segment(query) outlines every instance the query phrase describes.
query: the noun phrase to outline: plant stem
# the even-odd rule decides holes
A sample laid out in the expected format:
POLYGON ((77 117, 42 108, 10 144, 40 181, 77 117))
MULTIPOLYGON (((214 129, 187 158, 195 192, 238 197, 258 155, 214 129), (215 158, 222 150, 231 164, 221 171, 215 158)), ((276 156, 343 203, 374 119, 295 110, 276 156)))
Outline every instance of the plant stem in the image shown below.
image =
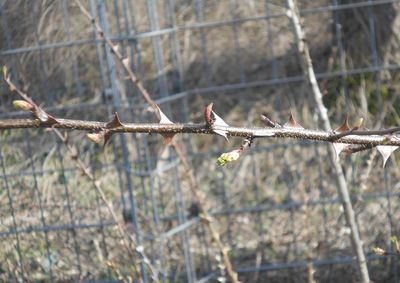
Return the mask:
MULTIPOLYGON (((356 221, 355 215, 350 198, 345 178, 339 159, 336 158, 336 154, 333 148, 329 146, 330 157, 335 169, 338 186, 338 193, 342 202, 347 223, 351 232, 351 240, 353 248, 357 258, 357 265, 361 278, 361 282, 366 283, 370 282, 370 280, 367 265, 362 243, 356 221)), ((303 68, 309 82, 310 82, 312 90, 323 125, 324 130, 328 132, 332 132, 332 128, 329 119, 327 109, 323 103, 322 94, 318 85, 308 47, 303 30, 301 26, 298 8, 294 0, 287 0, 288 8, 288 16, 292 19, 299 52, 303 59, 303 68)))
MULTIPOLYGON (((43 123, 38 119, 10 119, 0 120, 0 130, 22 128, 53 128, 75 130, 80 130, 92 132, 108 131, 114 133, 146 133, 151 134, 155 133, 162 134, 181 134, 185 133, 192 134, 199 134, 216 135, 215 130, 221 130, 226 131, 227 135, 232 137, 273 138, 294 138, 304 140, 314 140, 327 142, 331 142, 336 135, 335 132, 286 127, 276 128, 257 128, 214 126, 213 129, 204 124, 193 124, 189 123, 185 124, 133 123, 124 123, 120 126, 109 128, 106 122, 78 120, 55 118, 56 124, 43 123)), ((389 134, 400 130, 400 127, 390 129, 365 131, 356 131, 335 141, 335 143, 342 143, 358 145, 363 145, 368 148, 380 145, 389 145, 400 146, 400 140, 396 137, 386 137, 385 134, 389 134)))

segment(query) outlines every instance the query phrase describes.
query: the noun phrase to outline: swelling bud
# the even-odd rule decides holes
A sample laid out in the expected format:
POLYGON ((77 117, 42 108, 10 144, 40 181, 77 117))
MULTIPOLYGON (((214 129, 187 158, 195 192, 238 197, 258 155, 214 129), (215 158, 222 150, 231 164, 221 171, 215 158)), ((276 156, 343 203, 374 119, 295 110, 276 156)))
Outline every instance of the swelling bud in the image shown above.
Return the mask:
POLYGON ((33 106, 28 102, 24 100, 14 100, 13 103, 14 108, 18 110, 28 111, 32 111, 33 110, 33 106))

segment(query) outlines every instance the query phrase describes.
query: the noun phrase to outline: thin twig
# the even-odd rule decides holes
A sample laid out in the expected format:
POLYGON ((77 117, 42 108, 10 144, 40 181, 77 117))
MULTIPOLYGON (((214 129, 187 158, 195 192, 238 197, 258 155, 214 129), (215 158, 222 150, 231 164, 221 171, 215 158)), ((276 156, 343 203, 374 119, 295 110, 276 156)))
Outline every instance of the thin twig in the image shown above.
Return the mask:
POLYGON ((113 53, 121 63, 123 67, 128 74, 129 78, 134 85, 136 85, 140 92, 143 96, 147 103, 154 109, 158 119, 161 118, 159 113, 157 104, 155 103, 150 94, 144 86, 139 78, 135 74, 132 70, 130 66, 130 61, 128 57, 124 58, 124 57, 120 52, 117 44, 114 44, 109 37, 107 37, 104 31, 93 16, 87 10, 79 0, 74 0, 80 9, 83 14, 89 19, 99 35, 100 35, 109 47, 113 53))
MULTIPOLYGON (((351 240, 357 259, 357 264, 361 277, 361 282, 366 283, 370 282, 370 280, 367 265, 362 243, 357 225, 354 211, 351 202, 345 178, 339 159, 335 158, 336 154, 333 148, 330 146, 330 156, 334 166, 338 183, 338 192, 342 202, 346 219, 351 232, 351 240)), ((317 106, 325 131, 333 131, 329 120, 327 108, 324 105, 321 92, 317 82, 310 54, 303 30, 300 22, 300 18, 298 8, 294 0, 287 0, 288 8, 287 14, 292 20, 299 52, 302 56, 303 68, 312 89, 317 106)), ((340 138, 342 140, 351 136, 340 138)))
POLYGON ((343 137, 351 135, 356 131, 356 128, 353 128, 349 130, 344 132, 339 133, 332 135, 331 140, 333 142, 337 141, 338 140, 343 137))
MULTIPOLYGON (((150 94, 138 78, 130 67, 129 58, 124 58, 119 51, 117 46, 107 37, 101 27, 92 16, 78 0, 75 1, 83 13, 88 17, 100 36, 104 39, 107 44, 121 63, 128 74, 130 79, 134 85, 136 85, 142 95, 150 106, 154 109, 157 116, 161 123, 163 122, 162 113, 159 107, 151 97, 150 94)), ((212 220, 205 209, 204 200, 199 192, 197 182, 192 169, 185 155, 182 150, 182 145, 178 145, 175 141, 172 144, 177 154, 179 159, 183 165, 189 176, 190 184, 191 189, 197 200, 200 210, 204 213, 202 213, 208 220, 212 220)), ((218 231, 211 225, 211 221, 203 221, 210 230, 213 238, 217 245, 222 255, 224 263, 230 282, 238 283, 237 274, 232 267, 228 254, 228 250, 222 243, 218 231)), ((168 135, 169 133, 174 135, 175 131, 170 132, 164 132, 164 137, 167 139, 172 139, 173 135, 168 135)), ((196 126, 201 130, 211 131, 209 127, 205 125, 196 126)), ((172 122, 169 126, 176 126, 172 122)), ((191 129, 197 131, 194 127, 191 129)), ((161 130, 163 125, 161 125, 161 130)))
MULTIPOLYGON (((151 272, 153 280, 156 282, 159 282, 158 275, 158 270, 153 266, 141 247, 136 247, 134 244, 134 240, 132 236, 125 230, 124 226, 118 218, 114 210, 111 202, 107 198, 104 192, 101 187, 100 183, 92 174, 89 169, 79 157, 75 155, 74 149, 70 145, 68 141, 67 137, 63 136, 58 129, 52 129, 55 133, 64 144, 71 155, 74 155, 72 158, 87 178, 91 181, 102 201, 106 206, 116 226, 125 247, 129 253, 133 256, 135 255, 134 251, 138 254, 141 259, 149 268, 151 272)), ((142 280, 140 274, 137 269, 137 265, 134 265, 135 271, 138 276, 139 274, 139 279, 142 280)))
POLYGON ((227 273, 229 282, 235 283, 239 283, 237 274, 232 265, 228 254, 229 250, 222 242, 219 234, 217 229, 213 225, 214 218, 208 213, 205 207, 205 199, 203 193, 199 189, 196 179, 191 166, 188 161, 181 147, 174 142, 172 143, 180 161, 188 174, 189 184, 193 194, 195 195, 200 214, 199 215, 203 221, 204 225, 210 230, 212 239, 217 245, 220 251, 227 273))
POLYGON ((352 145, 348 147, 343 150, 344 153, 351 154, 363 151, 372 149, 373 148, 377 146, 369 144, 368 144, 366 145, 352 145))
MULTIPOLYGON (((107 198, 102 189, 99 181, 92 174, 89 169, 74 151, 68 141, 67 137, 62 135, 58 129, 57 125, 62 124, 63 119, 57 119, 47 113, 40 107, 25 93, 20 90, 11 80, 7 75, 7 71, 5 68, 4 75, 5 81, 11 90, 15 91, 18 95, 31 105, 27 111, 30 111, 37 118, 29 120, 30 122, 39 122, 39 125, 50 128, 63 143, 68 151, 71 155, 72 159, 83 173, 91 182, 100 198, 105 205, 115 224, 125 247, 130 254, 134 257, 135 252, 140 256, 142 261, 149 267, 154 281, 159 283, 157 269, 153 266, 141 247, 136 247, 134 244, 134 239, 126 231, 123 224, 119 220, 114 210, 111 202, 107 198), (130 245, 133 244, 133 247, 130 245)), ((136 263, 134 266, 135 272, 138 276, 141 283, 142 279, 140 273, 137 269, 136 263)), ((103 126, 107 127, 107 123, 103 126)))

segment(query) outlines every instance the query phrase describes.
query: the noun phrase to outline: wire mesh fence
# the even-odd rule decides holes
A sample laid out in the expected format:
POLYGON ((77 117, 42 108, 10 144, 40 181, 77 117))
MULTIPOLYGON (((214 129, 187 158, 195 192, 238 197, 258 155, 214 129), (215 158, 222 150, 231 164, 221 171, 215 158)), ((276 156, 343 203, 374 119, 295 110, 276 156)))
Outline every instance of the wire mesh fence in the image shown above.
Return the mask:
MULTIPOLYGON (((83 2, 109 37, 120 46, 122 53, 130 58, 130 64, 168 116, 176 122, 202 121, 202 108, 211 101, 227 123, 240 125, 259 125, 258 114, 268 111, 276 121, 285 121, 291 110, 303 126, 318 128, 319 122, 299 60, 291 21, 286 15, 286 1, 126 0, 90 0, 83 2)), ((233 139, 228 143, 218 138, 183 135, 182 140, 207 204, 239 278, 246 282, 310 282, 310 273, 319 282, 349 281, 358 279, 347 228, 327 152, 327 144, 292 140, 268 140, 257 143, 241 160, 227 168, 219 168, 215 163, 217 155, 240 141, 233 139)), ((42 130, 1 131, 0 138, 0 235, 1 239, 0 278, 5 281, 105 281, 134 280, 134 263, 121 243, 113 220, 90 181, 82 175, 63 145, 53 133, 42 130)), ((134 86, 127 80, 121 66, 73 1, 4 1, 0 2, 0 62, 10 67, 13 80, 49 112, 63 117, 108 121, 116 111, 123 121, 138 122, 152 121, 153 115, 134 86)), ((202 222, 195 198, 190 191, 185 172, 174 152, 153 135, 115 135, 104 149, 84 139, 84 133, 70 132, 69 139, 77 155, 87 164, 137 245, 148 257, 163 282, 214 282, 221 279, 219 254, 202 222)), ((366 125, 371 128, 389 127, 399 123, 400 2, 396 0, 319 0, 298 1, 317 75, 333 123, 340 124, 346 112, 353 118, 364 117, 366 125)), ((376 152, 341 157, 368 261, 371 279, 381 282, 399 282, 397 257, 372 255, 371 247, 380 246, 390 249, 390 236, 397 235, 400 212, 397 155, 383 170, 376 152)), ((11 110, 12 94, 1 84, 1 118, 24 117, 24 113, 11 110)), ((151 272, 142 257, 140 263, 142 282, 152 282, 151 272)))

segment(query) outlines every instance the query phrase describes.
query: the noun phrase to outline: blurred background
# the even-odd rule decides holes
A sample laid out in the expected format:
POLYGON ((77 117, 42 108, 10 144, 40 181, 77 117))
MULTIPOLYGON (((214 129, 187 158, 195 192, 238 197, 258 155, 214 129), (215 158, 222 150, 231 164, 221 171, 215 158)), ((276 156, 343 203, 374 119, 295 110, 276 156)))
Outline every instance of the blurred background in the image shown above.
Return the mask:
MULTIPOLYGON (((90 0, 82 1, 112 40, 119 43, 121 52, 130 58, 131 65, 171 121, 203 123, 203 107, 213 101, 215 111, 231 126, 262 126, 258 115, 266 111, 277 123, 286 123, 291 110, 302 127, 314 129, 321 128, 310 87, 304 78, 291 21, 286 15, 286 1, 280 0, 90 0)), ((182 141, 210 213, 225 245, 230 247, 229 255, 240 279, 246 282, 309 282, 310 265, 316 282, 355 282, 358 277, 346 222, 337 193, 337 186, 327 148, 330 144, 306 141, 266 139, 257 140, 240 160, 223 168, 216 165, 218 155, 239 145, 242 140, 233 138, 226 142, 222 137, 183 135, 175 138, 182 141)), ((51 131, 40 130, 5 130, 0 133, 0 281, 54 282, 81 281, 111 282, 131 278, 134 266, 118 236, 114 222, 90 181, 80 171, 63 145, 51 131)), ((108 121, 117 110, 123 122, 155 122, 154 116, 115 58, 73 1, 63 0, 0 0, 0 64, 10 67, 12 80, 55 117, 108 121)), ((69 140, 77 154, 89 167, 112 203, 117 215, 157 269, 162 282, 216 282, 220 274, 218 268, 219 252, 199 217, 196 200, 190 190, 185 171, 172 150, 165 149, 161 136, 141 134, 115 134, 105 149, 86 140, 84 132, 71 131, 69 140)), ((315 69, 333 127, 339 126, 348 112, 352 122, 363 116, 366 128, 375 129, 400 125, 400 1, 393 0, 299 0, 299 5, 315 69)), ((390 236, 399 236, 400 186, 397 155, 392 155, 383 171, 381 157, 372 150, 341 158, 368 261, 370 276, 375 282, 400 282, 398 257, 375 256, 371 251, 376 245, 391 251, 390 236)), ((0 82, 0 119, 26 117, 24 113, 12 110, 12 102, 16 97, 0 82)), ((142 265, 143 282, 151 282, 150 271, 142 265)))

